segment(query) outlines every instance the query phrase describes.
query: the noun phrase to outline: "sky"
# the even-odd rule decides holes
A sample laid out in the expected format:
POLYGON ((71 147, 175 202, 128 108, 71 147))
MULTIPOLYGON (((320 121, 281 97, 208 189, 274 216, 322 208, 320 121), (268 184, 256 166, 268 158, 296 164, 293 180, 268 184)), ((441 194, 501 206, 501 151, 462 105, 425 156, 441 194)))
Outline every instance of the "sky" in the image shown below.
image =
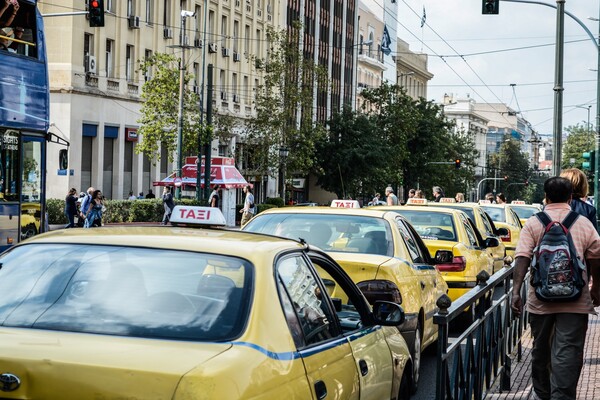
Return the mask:
MULTIPOLYGON (((557 15, 556 9, 536 4, 500 1, 499 15, 481 15, 481 0, 395 0, 398 4, 398 22, 398 37, 409 43, 411 51, 428 54, 428 69, 434 76, 428 83, 427 100, 441 102, 445 93, 461 98, 470 97, 481 103, 503 103, 520 112, 538 134, 549 134, 553 132, 556 30, 557 15), (426 25, 420 26, 424 7, 426 15, 426 25)), ((565 15, 563 118, 563 128, 578 124, 585 127, 589 118, 593 130, 596 119, 596 83, 598 59, 598 47, 582 27, 569 16, 565 15)), ((598 37, 599 23, 587 17, 599 18, 600 0, 566 0, 565 9, 584 23, 594 36, 598 37)), ((385 0, 361 0, 378 15, 382 16, 381 7, 385 0)), ((555 7, 556 1, 540 0, 555 7)))

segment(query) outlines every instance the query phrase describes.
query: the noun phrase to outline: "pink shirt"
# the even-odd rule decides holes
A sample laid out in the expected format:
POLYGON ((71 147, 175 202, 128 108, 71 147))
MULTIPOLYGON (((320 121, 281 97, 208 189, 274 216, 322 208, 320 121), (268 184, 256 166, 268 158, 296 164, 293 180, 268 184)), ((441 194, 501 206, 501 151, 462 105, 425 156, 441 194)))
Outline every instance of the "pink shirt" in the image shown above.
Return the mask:
MULTIPOLYGON (((572 313, 595 314, 587 283, 583 289, 582 295, 576 302, 552 303, 540 301, 535 295, 533 286, 529 286, 527 305, 527 310, 535 314, 572 313)), ((600 259, 600 237, 591 223, 587 218, 580 216, 571 227, 570 232, 579 257, 585 259, 600 259)), ((534 216, 528 219, 521 232, 520 238, 515 251, 515 257, 523 256, 532 259, 534 249, 540 241, 545 228, 537 217, 534 216)), ((563 221, 571 209, 567 203, 552 203, 543 208, 553 221, 563 221)), ((587 270, 584 274, 584 281, 588 282, 587 270)))

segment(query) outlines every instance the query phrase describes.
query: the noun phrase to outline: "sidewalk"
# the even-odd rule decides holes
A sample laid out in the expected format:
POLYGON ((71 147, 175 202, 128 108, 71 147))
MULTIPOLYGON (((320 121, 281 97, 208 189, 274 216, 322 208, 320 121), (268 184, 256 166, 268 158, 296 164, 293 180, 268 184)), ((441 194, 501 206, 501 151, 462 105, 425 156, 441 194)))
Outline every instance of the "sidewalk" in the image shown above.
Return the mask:
MULTIPOLYGON (((578 386, 577 400, 593 400, 600 399, 600 316, 596 315, 590 315, 588 329, 584 351, 584 363, 578 386)), ((533 392, 530 373, 531 352, 533 341, 529 328, 524 334, 522 340, 522 358, 520 362, 516 360, 516 355, 513 361, 513 368, 511 376, 511 390, 500 393, 497 388, 494 393, 489 393, 486 399, 503 400, 535 400, 536 398, 533 392)))

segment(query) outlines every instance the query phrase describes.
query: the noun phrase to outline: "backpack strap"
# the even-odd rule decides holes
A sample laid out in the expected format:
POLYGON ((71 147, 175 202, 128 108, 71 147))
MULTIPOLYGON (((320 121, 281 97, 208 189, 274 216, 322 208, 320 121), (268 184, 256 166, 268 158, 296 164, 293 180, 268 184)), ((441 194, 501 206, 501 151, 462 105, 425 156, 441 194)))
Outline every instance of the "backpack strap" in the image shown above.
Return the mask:
POLYGON ((568 230, 570 230, 570 229, 573 224, 577 219, 577 218, 581 215, 573 211, 569 211, 571 212, 565 218, 562 223, 564 227, 568 230))
POLYGON ((545 228, 550 224, 552 223, 552 221, 547 213, 543 211, 537 213, 534 215, 538 218, 545 228))

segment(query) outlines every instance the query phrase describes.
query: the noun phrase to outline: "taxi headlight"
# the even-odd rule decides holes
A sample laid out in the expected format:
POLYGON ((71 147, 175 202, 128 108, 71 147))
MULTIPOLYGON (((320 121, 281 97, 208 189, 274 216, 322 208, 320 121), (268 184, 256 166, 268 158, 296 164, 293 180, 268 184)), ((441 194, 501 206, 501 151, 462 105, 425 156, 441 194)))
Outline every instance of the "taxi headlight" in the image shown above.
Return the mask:
POLYGON ((393 282, 385 280, 370 280, 368 281, 363 281, 357 284, 358 288, 361 290, 368 302, 373 305, 377 300, 395 302, 393 303, 402 304, 402 297, 398 286, 393 282))

